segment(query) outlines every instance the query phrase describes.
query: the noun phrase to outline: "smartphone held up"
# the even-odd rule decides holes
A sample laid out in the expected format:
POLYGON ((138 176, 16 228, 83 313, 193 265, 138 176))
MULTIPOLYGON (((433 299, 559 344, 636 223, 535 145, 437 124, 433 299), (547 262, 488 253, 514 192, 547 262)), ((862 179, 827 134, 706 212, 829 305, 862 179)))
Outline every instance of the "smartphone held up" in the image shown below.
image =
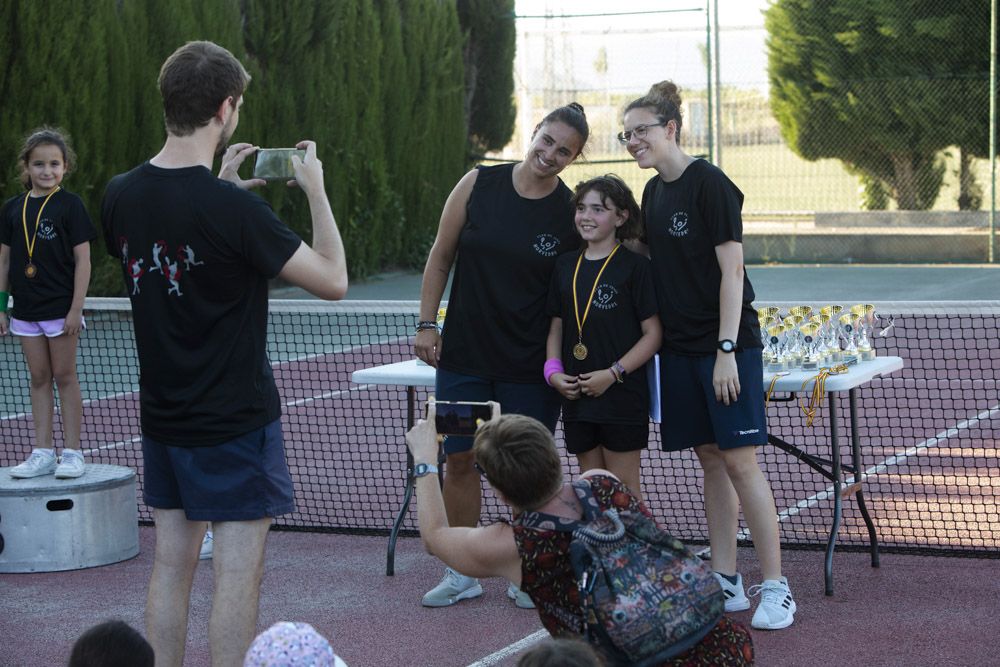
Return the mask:
POLYGON ((301 160, 305 159, 306 153, 305 149, 291 148, 262 148, 257 151, 254 168, 253 177, 269 181, 285 181, 294 179, 294 171, 291 157, 296 154, 301 160))
POLYGON ((480 424, 491 419, 493 412, 493 404, 486 402, 467 402, 429 401, 428 406, 434 405, 435 425, 438 435, 465 436, 474 436, 480 424))

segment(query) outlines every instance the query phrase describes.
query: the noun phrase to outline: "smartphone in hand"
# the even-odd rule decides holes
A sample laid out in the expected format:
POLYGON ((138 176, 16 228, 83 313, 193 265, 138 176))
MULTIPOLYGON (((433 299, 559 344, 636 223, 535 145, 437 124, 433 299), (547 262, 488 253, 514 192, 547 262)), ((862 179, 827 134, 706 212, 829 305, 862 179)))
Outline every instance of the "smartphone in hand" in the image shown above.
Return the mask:
POLYGON ((465 402, 433 401, 435 408, 435 425, 438 435, 473 436, 481 423, 490 420, 492 416, 492 407, 490 403, 484 402, 465 402))
POLYGON ((257 150, 253 176, 255 178, 270 181, 285 181, 294 179, 294 172, 291 159, 294 154, 304 161, 306 153, 305 149, 289 148, 276 148, 257 150))

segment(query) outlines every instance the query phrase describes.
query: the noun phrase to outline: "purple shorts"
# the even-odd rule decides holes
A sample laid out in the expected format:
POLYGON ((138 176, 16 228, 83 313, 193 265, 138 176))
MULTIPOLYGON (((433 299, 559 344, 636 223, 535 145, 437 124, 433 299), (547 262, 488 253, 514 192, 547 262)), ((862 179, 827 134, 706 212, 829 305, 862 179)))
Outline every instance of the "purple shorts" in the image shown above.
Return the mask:
MULTIPOLYGON (((33 337, 44 336, 50 338, 57 337, 63 335, 65 326, 65 318, 33 322, 22 320, 12 317, 10 319, 10 330, 12 334, 18 336, 33 337)), ((86 328, 84 318, 81 315, 81 325, 84 330, 86 328)))

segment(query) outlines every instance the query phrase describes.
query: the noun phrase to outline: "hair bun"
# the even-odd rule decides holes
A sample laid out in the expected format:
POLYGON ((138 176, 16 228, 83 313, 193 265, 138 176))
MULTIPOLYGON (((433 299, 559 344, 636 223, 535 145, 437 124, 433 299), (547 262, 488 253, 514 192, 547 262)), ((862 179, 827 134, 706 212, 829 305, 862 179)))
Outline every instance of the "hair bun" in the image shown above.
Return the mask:
POLYGON ((567 106, 585 116, 584 107, 576 101, 572 101, 567 106))

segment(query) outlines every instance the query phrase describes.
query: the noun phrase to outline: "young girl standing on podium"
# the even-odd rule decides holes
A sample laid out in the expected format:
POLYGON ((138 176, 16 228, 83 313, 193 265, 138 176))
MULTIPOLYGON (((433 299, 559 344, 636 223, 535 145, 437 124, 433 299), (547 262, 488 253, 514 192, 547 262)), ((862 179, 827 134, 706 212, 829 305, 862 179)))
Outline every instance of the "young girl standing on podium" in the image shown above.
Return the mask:
POLYGON ((0 210, 0 336, 10 332, 20 339, 30 374, 30 392, 36 445, 28 459, 10 470, 14 478, 29 478, 54 473, 57 478, 75 478, 84 474, 84 458, 80 449, 82 401, 76 370, 76 353, 79 334, 84 325, 82 311, 90 277, 90 241, 97 233, 80 198, 62 188, 63 177, 73 168, 74 156, 63 134, 49 127, 30 133, 19 156, 25 192, 5 202, 0 210), (53 378, 58 388, 65 441, 61 458, 57 460, 53 444, 54 398, 53 378), (8 315, 8 292, 16 298, 13 311, 8 315))
POLYGON ((582 471, 605 468, 615 474, 636 497, 640 497, 640 452, 648 446, 649 398, 645 364, 661 346, 661 328, 648 260, 622 246, 621 241, 637 237, 641 228, 640 210, 629 188, 615 175, 606 175, 578 184, 573 197, 576 230, 585 242, 583 250, 558 257, 546 307, 551 320, 544 371, 545 380, 563 396, 562 415, 567 450, 577 456, 582 471))

